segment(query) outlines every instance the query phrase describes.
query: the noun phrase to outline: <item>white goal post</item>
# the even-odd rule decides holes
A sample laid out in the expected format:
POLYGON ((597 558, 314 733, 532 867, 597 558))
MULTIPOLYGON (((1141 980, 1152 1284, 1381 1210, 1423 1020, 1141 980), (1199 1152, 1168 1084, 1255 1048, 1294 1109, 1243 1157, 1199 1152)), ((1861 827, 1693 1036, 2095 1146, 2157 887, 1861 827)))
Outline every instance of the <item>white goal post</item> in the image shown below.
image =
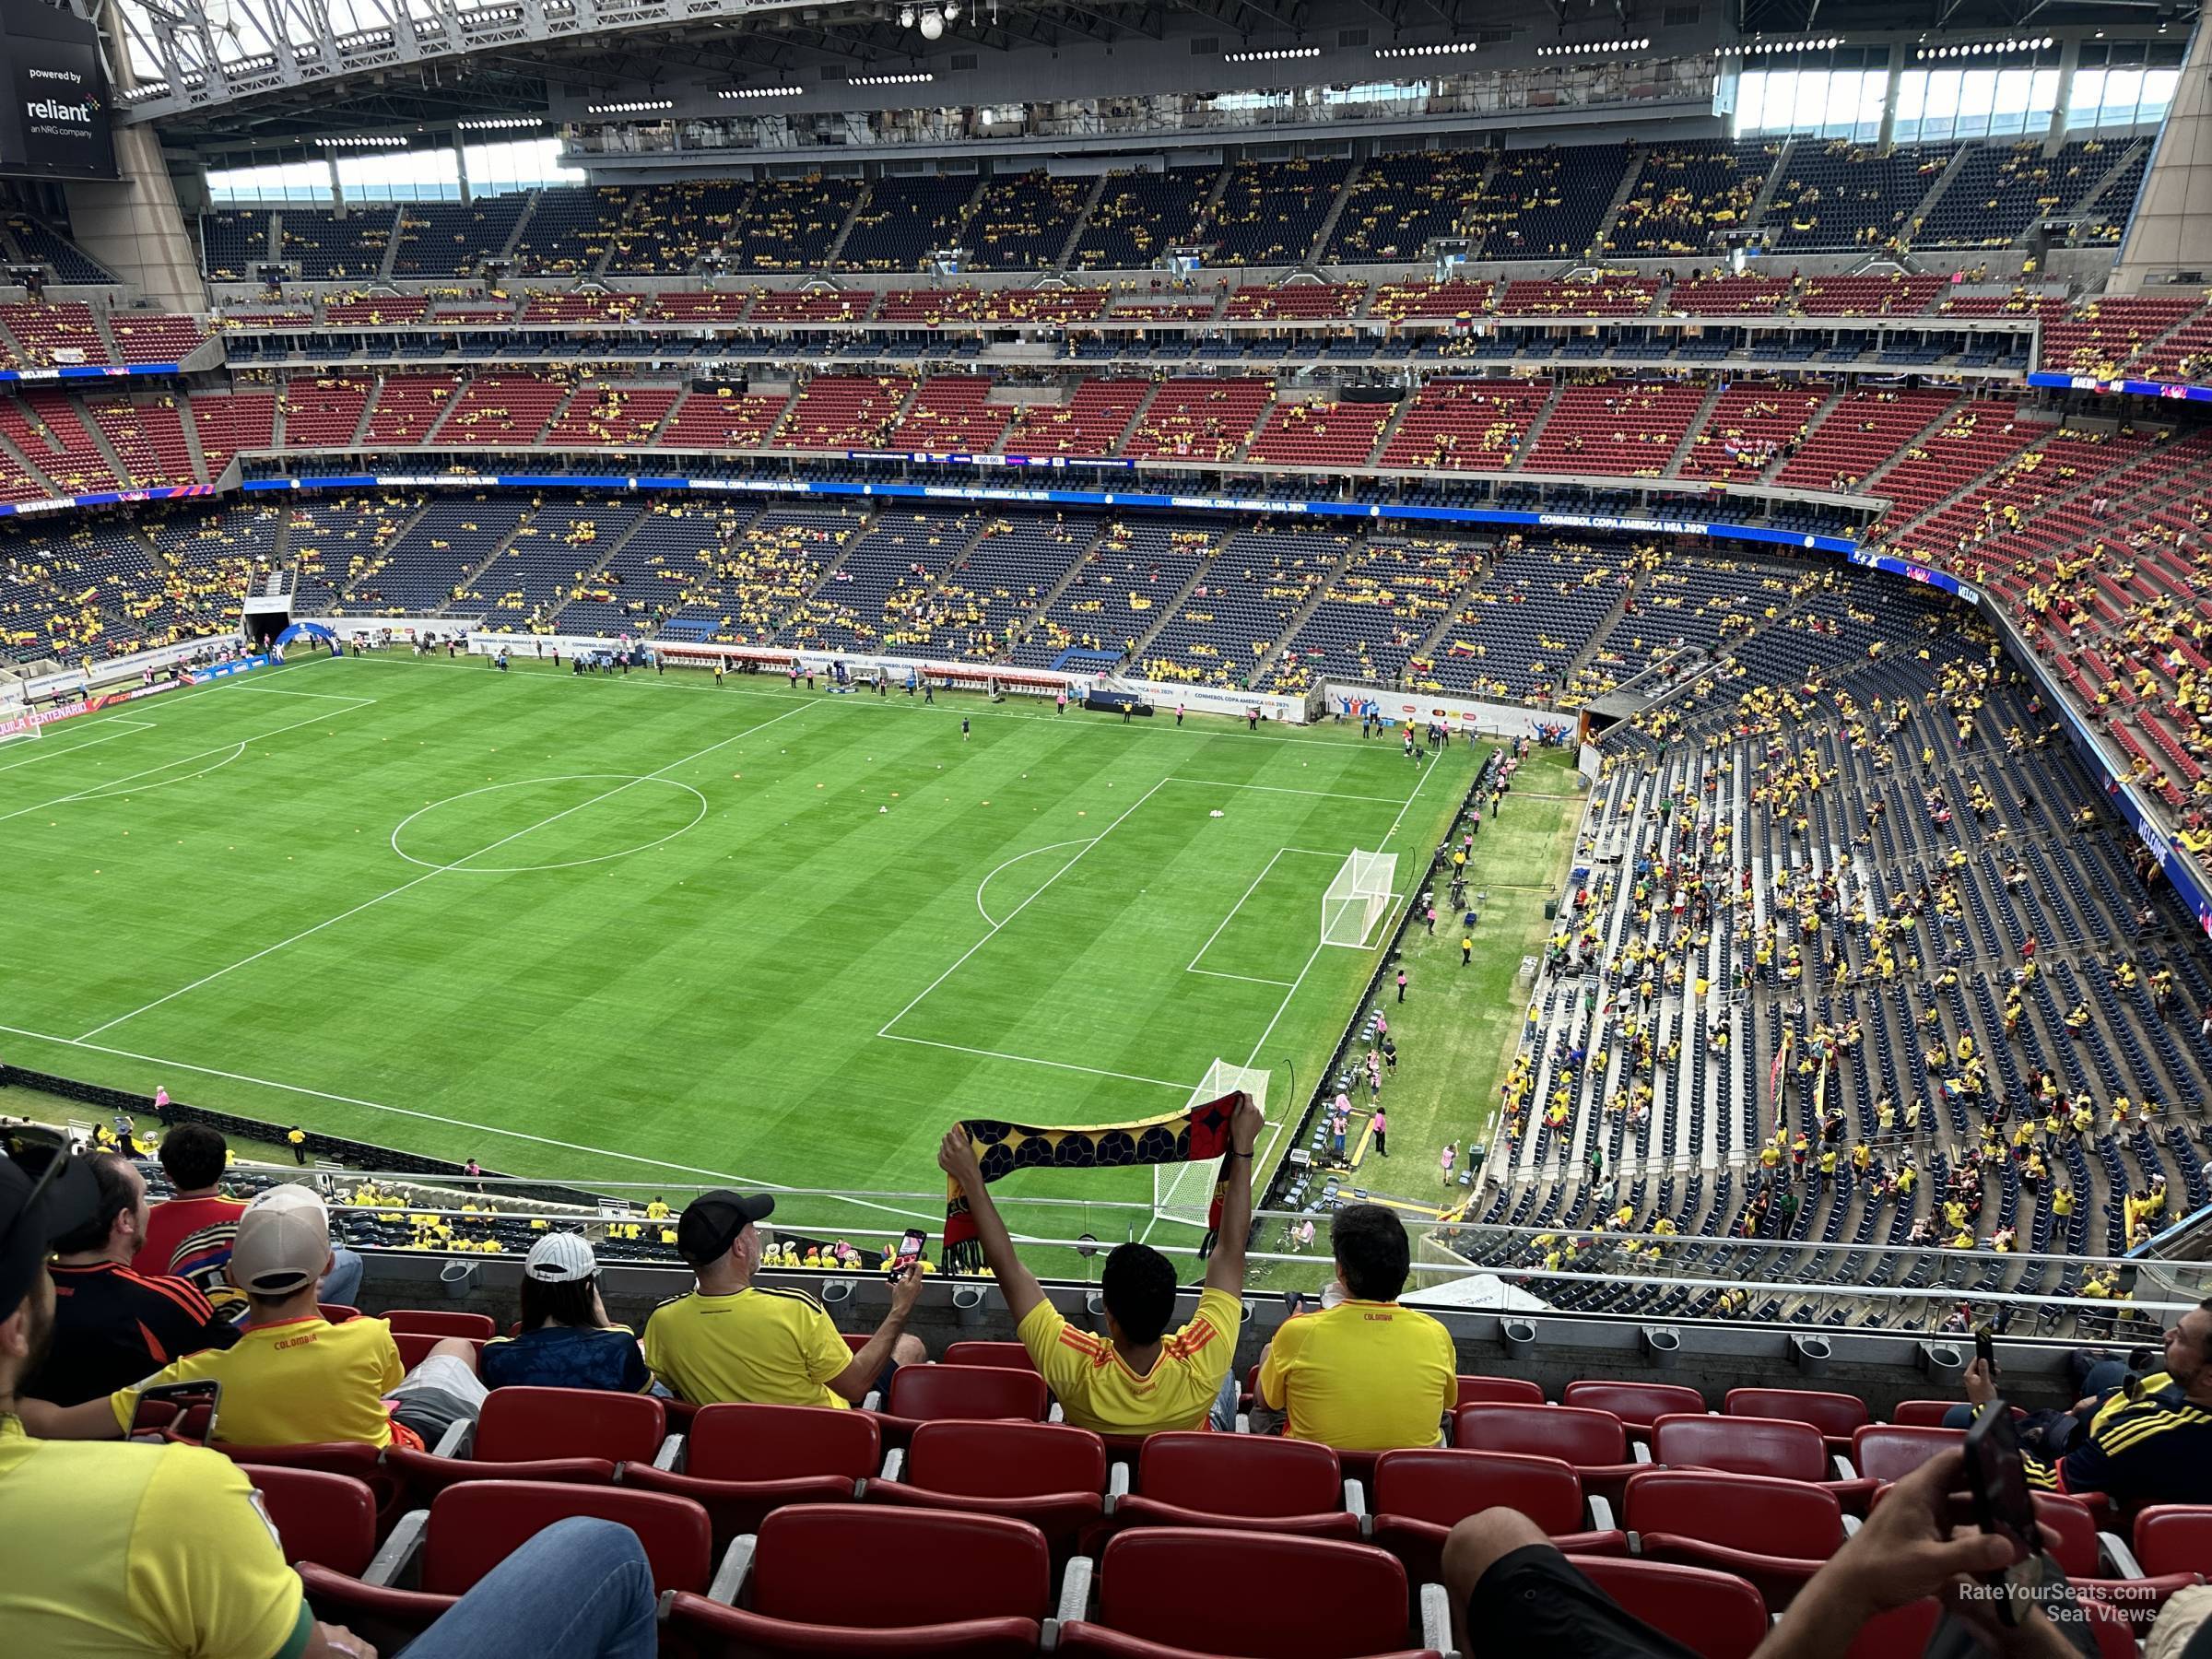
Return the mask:
POLYGON ((42 735, 43 725, 20 705, 0 704, 0 745, 17 741, 37 740, 42 735))
POLYGON ((1377 926, 1388 913, 1394 901, 1396 855, 1352 850, 1325 891, 1322 906, 1321 944, 1358 948, 1367 948, 1377 926))
MULTIPOLYGON (((1154 1212, 1158 1219, 1182 1223, 1201 1229, 1206 1228, 1221 1164, 1217 1158, 1197 1161, 1153 1166, 1154 1212)), ((1266 1105, 1269 1071, 1235 1065, 1217 1058, 1185 1103, 1187 1109, 1240 1090, 1249 1094, 1264 1112, 1266 1105)))

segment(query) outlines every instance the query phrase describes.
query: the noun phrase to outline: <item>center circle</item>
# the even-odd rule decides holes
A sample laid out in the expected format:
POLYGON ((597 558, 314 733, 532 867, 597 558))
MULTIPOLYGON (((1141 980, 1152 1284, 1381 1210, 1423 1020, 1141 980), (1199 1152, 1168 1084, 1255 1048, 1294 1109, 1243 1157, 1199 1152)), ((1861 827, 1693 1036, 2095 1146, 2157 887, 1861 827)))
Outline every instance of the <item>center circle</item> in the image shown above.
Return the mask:
POLYGON ((629 856, 669 841, 701 822, 709 808, 706 797, 692 786, 657 776, 586 772, 493 783, 429 803, 401 820, 392 832, 391 846, 400 858, 432 870, 489 875, 564 869, 629 856))

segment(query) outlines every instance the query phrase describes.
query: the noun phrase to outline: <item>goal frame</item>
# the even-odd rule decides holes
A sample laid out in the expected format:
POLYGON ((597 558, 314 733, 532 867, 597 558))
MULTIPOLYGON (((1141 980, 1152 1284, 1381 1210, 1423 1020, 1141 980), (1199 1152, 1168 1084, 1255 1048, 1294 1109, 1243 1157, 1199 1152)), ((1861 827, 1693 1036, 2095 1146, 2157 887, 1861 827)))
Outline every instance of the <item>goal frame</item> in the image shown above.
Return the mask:
POLYGON ((1376 928, 1386 918, 1395 900, 1394 883, 1397 855, 1353 848, 1347 855, 1322 899, 1320 941, 1322 945, 1361 949, 1371 948, 1376 928))
MULTIPOLYGON (((1206 1226, 1219 1166, 1218 1159, 1153 1166, 1153 1210, 1155 1220, 1181 1223, 1203 1230, 1206 1226)), ((1185 1110, 1241 1089, 1265 1112, 1270 1074, 1266 1069, 1241 1066, 1217 1057, 1187 1100, 1185 1110)))

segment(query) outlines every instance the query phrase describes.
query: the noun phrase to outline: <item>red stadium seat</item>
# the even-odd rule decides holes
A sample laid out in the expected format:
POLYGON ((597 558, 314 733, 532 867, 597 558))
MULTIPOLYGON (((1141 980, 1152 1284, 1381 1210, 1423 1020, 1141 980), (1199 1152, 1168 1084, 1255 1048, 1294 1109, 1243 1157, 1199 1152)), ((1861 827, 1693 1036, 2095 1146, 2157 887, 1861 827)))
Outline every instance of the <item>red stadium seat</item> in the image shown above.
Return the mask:
POLYGON ((2132 1553, 2115 1538, 2100 1534, 2090 1508, 2067 1496, 2038 1492, 2032 1496, 2039 1519, 2058 1535, 2050 1552, 2078 1594, 2100 1598, 2138 1629, 2146 1629, 2175 1591, 2201 1583, 2206 1563, 2155 1575, 2141 1568, 2132 1553))
POLYGON ((1790 1420, 1810 1424, 1821 1433, 1832 1453, 1850 1451, 1853 1432, 1871 1420, 1865 1402, 1851 1394, 1817 1391, 1749 1387, 1731 1389, 1724 1400, 1723 1415, 1790 1420))
POLYGON ((480 1341, 498 1335, 496 1322, 489 1316, 474 1312, 437 1310, 401 1309, 391 1311, 384 1315, 394 1334, 403 1333, 427 1335, 435 1337, 456 1337, 480 1341))
POLYGON ((1853 1513, 1863 1513, 1877 1484, 1871 1479, 1851 1478, 1833 1479, 1821 1431, 1801 1421, 1747 1417, 1720 1417, 1701 1415, 1663 1417, 1653 1426, 1652 1451, 1655 1464, 1671 1468, 1700 1468, 1823 1484, 1853 1513))
POLYGON ((1706 1408, 1703 1397, 1695 1388, 1680 1384, 1592 1380, 1570 1382, 1559 1396, 1562 1405, 1610 1412, 1620 1419, 1633 1440, 1645 1440, 1653 1424, 1662 1416, 1704 1412, 1706 1408))
POLYGON ((2144 1571, 2154 1576, 2183 1571, 2212 1573, 2212 1506, 2159 1505, 2144 1509, 2134 1521, 2134 1552, 2144 1571))
POLYGON ((1940 1603, 1932 1598, 1922 1598, 1877 1616, 1861 1627, 1846 1654, 1846 1659, 1904 1659, 1924 1653, 1944 1610, 1940 1603))
POLYGON ((758 1532, 771 1513, 792 1504, 852 1503, 883 1463, 880 1430, 872 1414, 826 1407, 728 1403, 700 1407, 674 1455, 681 1460, 680 1473, 650 1462, 624 1462, 618 1476, 621 1484, 688 1498, 704 1507, 712 1519, 718 1551, 744 1534, 758 1532))
POLYGON ((1475 1404, 1544 1404, 1542 1386, 1528 1379, 1467 1375, 1458 1375, 1455 1406, 1475 1404))
POLYGON ((1868 1424, 1854 1431, 1850 1460, 1862 1477, 1887 1483, 1901 1478, 1944 1450, 1963 1443, 1965 1430, 1931 1427, 1905 1426, 1895 1424, 1868 1424))
POLYGON ((1633 1460, 1622 1422, 1606 1411, 1571 1406, 1473 1405, 1461 1407, 1454 1415, 1453 1444, 1463 1449, 1557 1457, 1572 1465, 1584 1489, 1617 1503, 1629 1477, 1646 1464, 1633 1460))
POLYGON ((356 1578, 365 1571, 376 1549, 378 1504, 366 1481, 317 1470, 251 1464, 242 1468, 258 1492, 288 1562, 308 1561, 356 1578))
MULTIPOLYGON (((1090 1609, 1088 1561, 1072 1562, 1061 1602, 1059 1653, 1117 1659, 1180 1659, 1185 1655, 1265 1656, 1268 1659, 1347 1659, 1407 1652, 1407 1585, 1403 1567, 1385 1551, 1360 1544, 1242 1532, 1159 1528, 1120 1534, 1107 1543, 1096 1569, 1096 1613, 1090 1609)), ((1450 1645, 1441 1590, 1424 1601, 1429 1653, 1450 1645)))
POLYGON ((910 1422, 945 1418, 971 1419, 1011 1418, 1035 1421, 1043 1419, 1049 1407, 1048 1391, 1041 1375, 1032 1368, 925 1365, 902 1367, 894 1373, 882 1416, 910 1422))
POLYGON ((342 1476, 367 1484, 377 1500, 380 1534, 400 1517, 404 1488, 394 1473, 383 1466, 382 1449, 363 1441, 318 1442, 288 1446, 238 1447, 218 1441, 213 1447, 251 1469, 263 1466, 314 1470, 342 1476))
POLYGON ((1943 1427, 1946 1415, 1959 1405, 1958 1401, 1934 1400, 1907 1400, 1900 1402, 1889 1417, 1888 1422, 1900 1426, 1927 1428, 1943 1427))
POLYGON ((1035 1653, 1053 1605, 1050 1559, 1043 1538, 1032 1526, 998 1516, 927 1512, 850 1505, 821 1505, 781 1510, 763 1521, 734 1606, 681 1592, 664 1604, 669 1630, 691 1652, 715 1659, 858 1659, 877 1655, 943 1656, 947 1659, 1008 1659, 1035 1653))
POLYGON ((1639 1473, 1628 1482, 1622 1523, 1640 1538, 1641 1553, 1650 1559, 1736 1573, 1758 1587, 1771 1610, 1779 1612, 1835 1552, 1844 1539, 1841 1505, 1830 1489, 1804 1481, 1695 1469, 1658 1468, 1639 1473))
POLYGON ((382 1647, 388 1632, 420 1632, 462 1594, 536 1533, 562 1519, 581 1515, 614 1520, 637 1534, 648 1559, 656 1592, 706 1590, 713 1571, 709 1520, 700 1506, 677 1497, 611 1488, 488 1480, 456 1484, 439 1493, 428 1511, 410 1514, 385 1547, 394 1580, 415 1576, 414 1589, 365 1581, 311 1564, 300 1568, 303 1588, 319 1618, 346 1625, 382 1647))
POLYGON ((435 1452, 418 1452, 394 1445, 384 1461, 407 1485, 411 1496, 425 1499, 456 1483, 484 1479, 610 1484, 618 1463, 653 1461, 666 1433, 665 1412, 654 1396, 566 1388, 515 1386, 490 1390, 471 1434, 466 1426, 435 1452))
POLYGON ((1337 1453, 1317 1442, 1249 1435, 1169 1431, 1148 1436, 1140 1453, 1135 1493, 1116 1501, 1113 1527, 1225 1527, 1350 1540, 1359 1536, 1359 1517, 1347 1501, 1337 1453))
POLYGON ((1441 1549, 1450 1529, 1461 1520, 1492 1507, 1511 1508, 1526 1516, 1562 1550, 1580 1553, 1626 1554, 1627 1535, 1610 1525, 1611 1511, 1598 1499, 1596 1514, 1588 1513, 1580 1483, 1571 1466, 1556 1458, 1453 1449, 1402 1449, 1383 1453, 1376 1465, 1370 1539, 1398 1557, 1415 1583, 1441 1581, 1441 1549))
POLYGON ((1573 1566, 1628 1613, 1700 1654, 1702 1659, 1748 1659, 1767 1634, 1770 1618, 1758 1591, 1742 1578, 1723 1571, 1649 1559, 1608 1557, 1577 1557, 1573 1566))
POLYGON ((894 1453, 885 1478, 866 1484, 867 1500, 906 1507, 989 1513, 1023 1521, 1039 1528, 1059 1558, 1072 1553, 1079 1535, 1102 1515, 1108 1469, 1105 1446, 1095 1432, 1063 1425, 1014 1422, 943 1420, 921 1424, 903 1453, 894 1453))
POLYGON ((361 1316, 359 1308, 344 1304, 318 1304, 318 1312, 321 1317, 330 1324, 341 1324, 361 1316))
POLYGON ((1018 1341, 968 1340, 953 1343, 946 1349, 940 1362, 945 1364, 984 1366, 1035 1370, 1035 1365, 1025 1345, 1018 1341))

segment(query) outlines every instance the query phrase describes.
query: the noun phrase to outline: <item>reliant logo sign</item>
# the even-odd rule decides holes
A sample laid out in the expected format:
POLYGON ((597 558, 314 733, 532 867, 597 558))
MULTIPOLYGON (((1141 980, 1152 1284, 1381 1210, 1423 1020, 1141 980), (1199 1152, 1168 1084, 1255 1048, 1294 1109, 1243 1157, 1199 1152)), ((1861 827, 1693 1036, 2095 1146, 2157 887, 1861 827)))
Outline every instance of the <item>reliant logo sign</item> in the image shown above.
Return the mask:
POLYGON ((71 13, 36 0, 0 0, 0 174, 88 179, 115 177, 110 119, 112 108, 93 29, 71 13))

